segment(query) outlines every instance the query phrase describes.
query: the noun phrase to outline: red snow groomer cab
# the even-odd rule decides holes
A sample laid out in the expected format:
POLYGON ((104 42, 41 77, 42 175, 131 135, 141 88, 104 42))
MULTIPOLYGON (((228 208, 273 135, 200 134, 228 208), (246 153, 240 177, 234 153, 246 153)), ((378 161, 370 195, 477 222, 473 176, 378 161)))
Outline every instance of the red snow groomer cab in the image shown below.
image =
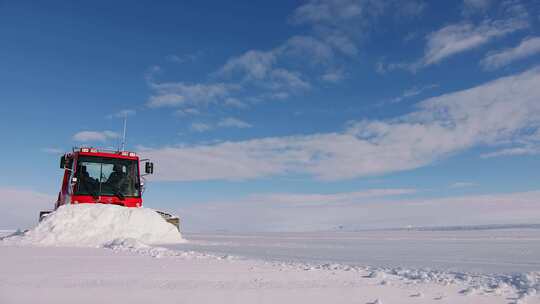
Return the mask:
MULTIPOLYGON (((125 151, 111 151, 88 147, 74 148, 72 152, 64 154, 60 160, 60 168, 64 170, 62 184, 55 207, 56 209, 63 205, 72 204, 110 204, 128 207, 143 207, 142 195, 144 188, 144 184, 141 178, 146 175, 153 174, 154 164, 148 160, 144 160, 144 174, 140 173, 140 165, 141 161, 136 153, 125 151)), ((179 218, 166 213, 157 211, 165 220, 179 228, 179 218)), ((41 211, 40 220, 45 216, 52 211, 41 211)))

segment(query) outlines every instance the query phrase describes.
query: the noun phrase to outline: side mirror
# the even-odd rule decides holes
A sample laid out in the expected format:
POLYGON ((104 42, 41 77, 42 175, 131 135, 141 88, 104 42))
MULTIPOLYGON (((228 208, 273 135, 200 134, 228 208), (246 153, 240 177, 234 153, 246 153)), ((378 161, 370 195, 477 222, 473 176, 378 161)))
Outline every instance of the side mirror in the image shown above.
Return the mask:
POLYGON ((145 165, 145 173, 148 174, 153 174, 154 170, 154 166, 152 162, 146 162, 145 165))
POLYGON ((66 160, 66 158, 64 154, 60 159, 60 168, 63 169, 65 168, 66 160))

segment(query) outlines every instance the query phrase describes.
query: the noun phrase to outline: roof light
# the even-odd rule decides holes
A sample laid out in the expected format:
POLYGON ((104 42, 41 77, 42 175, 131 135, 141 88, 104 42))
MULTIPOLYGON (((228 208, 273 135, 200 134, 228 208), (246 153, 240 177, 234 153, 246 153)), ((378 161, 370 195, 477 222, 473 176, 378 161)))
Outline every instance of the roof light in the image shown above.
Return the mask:
POLYGON ((131 157, 135 157, 136 155, 137 154, 133 152, 129 152, 129 156, 131 157))
POLYGON ((123 156, 129 156, 129 152, 125 151, 122 151, 121 154, 123 156))
POLYGON ((80 152, 84 152, 85 153, 90 152, 90 149, 86 148, 82 148, 81 147, 80 152))

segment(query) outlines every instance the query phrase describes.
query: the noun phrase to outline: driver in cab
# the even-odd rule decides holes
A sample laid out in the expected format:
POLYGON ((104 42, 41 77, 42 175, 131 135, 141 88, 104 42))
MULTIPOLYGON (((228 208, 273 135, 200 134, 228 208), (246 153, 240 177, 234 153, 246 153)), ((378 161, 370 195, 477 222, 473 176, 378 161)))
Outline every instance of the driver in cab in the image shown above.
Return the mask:
POLYGON ((127 175, 123 170, 123 166, 116 163, 113 167, 113 171, 108 178, 106 183, 112 187, 115 191, 120 192, 122 187, 125 182, 127 175))

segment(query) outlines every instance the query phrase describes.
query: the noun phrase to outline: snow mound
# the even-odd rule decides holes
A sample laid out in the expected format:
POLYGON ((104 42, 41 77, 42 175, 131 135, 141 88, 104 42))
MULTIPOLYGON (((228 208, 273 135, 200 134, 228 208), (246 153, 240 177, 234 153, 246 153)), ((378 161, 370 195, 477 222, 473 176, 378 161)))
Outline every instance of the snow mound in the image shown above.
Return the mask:
POLYGON ((91 204, 82 204, 78 205, 68 205, 62 206, 45 218, 34 228, 21 234, 9 237, 3 240, 11 243, 50 246, 102 247, 110 244, 119 239, 129 239, 136 243, 151 244, 180 243, 184 241, 179 231, 172 224, 168 223, 154 210, 146 208, 129 208, 113 205, 91 204))

